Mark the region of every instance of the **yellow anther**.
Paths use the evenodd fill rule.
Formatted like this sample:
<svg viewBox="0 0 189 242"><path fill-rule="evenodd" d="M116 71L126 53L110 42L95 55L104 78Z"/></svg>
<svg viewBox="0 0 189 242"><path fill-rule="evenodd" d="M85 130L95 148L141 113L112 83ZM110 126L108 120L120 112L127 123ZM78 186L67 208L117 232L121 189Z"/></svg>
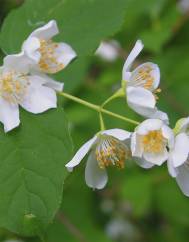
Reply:
<svg viewBox="0 0 189 242"><path fill-rule="evenodd" d="M163 131L157 130L153 131L149 131L147 135L141 136L140 144L141 144L145 152L160 153L162 152L165 146L166 141L167 140L163 137L162 132Z"/></svg>
<svg viewBox="0 0 189 242"><path fill-rule="evenodd" d="M106 135L103 135L101 136L95 151L97 162L98 160L99 167L103 169L106 167L114 165L119 168L124 168L125 164L125 160L128 158L130 153L128 148L123 142L119 140L114 137Z"/></svg>
<svg viewBox="0 0 189 242"><path fill-rule="evenodd" d="M42 71L48 73L52 73L52 74L57 72L63 69L64 67L64 65L63 64L58 62L57 58L58 58L56 51L59 46L58 44L53 42L50 40L48 41L44 40L40 40L40 46L39 51L41 55L40 61L39 62L39 66Z"/></svg>

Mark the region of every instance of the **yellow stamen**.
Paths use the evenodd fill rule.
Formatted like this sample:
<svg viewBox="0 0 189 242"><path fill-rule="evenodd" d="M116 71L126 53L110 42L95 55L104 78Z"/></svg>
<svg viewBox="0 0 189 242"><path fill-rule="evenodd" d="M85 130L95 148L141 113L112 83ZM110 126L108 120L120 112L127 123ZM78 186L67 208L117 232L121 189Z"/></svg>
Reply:
<svg viewBox="0 0 189 242"><path fill-rule="evenodd" d="M125 166L125 162L126 158L128 158L130 154L130 152L128 148L123 142L119 140L114 137L106 135L102 135L96 148L95 155L96 153L96 158L98 162L100 168L105 169L103 168L107 167L111 165L114 165L121 169L123 169Z"/></svg>
<svg viewBox="0 0 189 242"><path fill-rule="evenodd" d="M52 73L52 74L57 72L63 69L64 67L65 66L61 63L57 61L56 51L58 47L58 44L51 41L52 40L47 41L42 39L41 41L40 39L40 46L39 51L41 55L41 57L39 62L39 66L42 71L48 73Z"/></svg>
<svg viewBox="0 0 189 242"><path fill-rule="evenodd" d="M167 140L163 137L162 132L163 131L157 130L153 131L149 131L147 135L141 136L140 144L141 144L145 152L159 153L162 152L165 146L166 141Z"/></svg>
<svg viewBox="0 0 189 242"><path fill-rule="evenodd" d="M16 72L11 71L1 76L0 77L0 94L4 99L10 103L20 103L23 99L25 95L28 84L29 86L29 81L26 75L20 73L16 73Z"/></svg>

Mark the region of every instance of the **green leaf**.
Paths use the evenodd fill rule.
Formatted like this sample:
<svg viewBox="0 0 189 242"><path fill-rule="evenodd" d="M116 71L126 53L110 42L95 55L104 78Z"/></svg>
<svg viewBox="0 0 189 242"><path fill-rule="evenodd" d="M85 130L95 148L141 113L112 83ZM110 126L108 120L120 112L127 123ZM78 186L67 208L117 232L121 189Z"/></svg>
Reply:
<svg viewBox="0 0 189 242"><path fill-rule="evenodd" d="M68 125L63 109L51 110L41 115L36 115L30 114L25 111L21 112L21 119L22 123L20 127L5 135L1 128L0 143L0 192L1 196L0 203L0 226L24 235L31 235L40 234L52 220L56 212L60 205L62 196L63 184L67 174L65 167L66 162L70 159L72 151L72 144L68 130Z"/></svg>
<svg viewBox="0 0 189 242"><path fill-rule="evenodd" d="M97 213L97 209L96 207L99 202L95 192L93 190L86 186L84 178L84 167L80 167L74 171L73 175L69 178L65 187L64 195L65 195L61 208L60 212L57 217L57 218L53 224L49 226L45 238L46 242L60 242L65 241L74 242L83 241L98 242L96 241L110 242L110 239L106 235L102 226L102 221L103 217L101 213Z"/></svg>
<svg viewBox="0 0 189 242"><path fill-rule="evenodd" d="M86 77L89 64L89 62L88 58L84 57L85 58L79 58L72 63L69 67L64 70L60 72L55 75L55 79L61 81L59 82L64 82L64 91L72 93L77 90L79 86L83 83Z"/></svg>
<svg viewBox="0 0 189 242"><path fill-rule="evenodd" d="M55 19L58 21L58 25L60 29L60 35L58 36L58 40L63 40L71 44L76 51L78 55L88 55L94 51L102 39L112 35L119 30L124 20L125 12L125 7L128 1L122 0L68 0L70 1L62 0L46 0L44 4L44 0L27 0L19 9L12 11L6 19L2 28L0 39L0 45L6 53L16 52L19 51L23 42L32 30L46 23L51 19ZM15 27L23 31L15 32Z"/></svg>

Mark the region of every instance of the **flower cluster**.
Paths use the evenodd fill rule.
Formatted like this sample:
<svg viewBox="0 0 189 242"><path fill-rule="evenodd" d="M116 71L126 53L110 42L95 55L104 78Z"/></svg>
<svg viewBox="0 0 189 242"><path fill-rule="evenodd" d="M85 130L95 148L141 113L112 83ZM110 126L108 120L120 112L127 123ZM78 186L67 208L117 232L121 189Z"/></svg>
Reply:
<svg viewBox="0 0 189 242"><path fill-rule="evenodd" d="M160 166L167 161L168 169L171 176L175 178L179 186L185 195L189 196L189 118L185 118L178 121L174 130L168 126L169 122L167 114L159 110L156 105L158 99L157 94L161 91L158 87L160 83L160 71L158 65L148 62L140 65L135 69L131 71L131 66L136 58L143 48L142 42L138 40L125 62L122 73L122 92L126 97L128 105L137 113L147 118L135 128L134 132L130 132L120 129L104 130L98 133L78 150L72 160L66 164L68 171L72 171L75 166L79 165L83 158L89 153L87 160L85 171L85 179L88 186L94 189L103 189L108 181L107 172L107 166L114 166L123 169L127 160L132 158L137 164L143 168L148 169L156 165Z"/></svg>
<svg viewBox="0 0 189 242"><path fill-rule="evenodd" d="M56 21L52 20L44 26L39 28L32 32L22 46L22 50L19 54L9 55L4 58L3 64L0 68L0 122L3 123L5 132L12 130L20 124L19 115L19 105L29 112L36 114L41 113L51 108L57 108L57 102L56 91L63 91L63 83L56 82L50 77L47 74L55 73L65 68L76 55L75 51L66 43L57 43L52 40L52 38L59 33Z"/></svg>
<svg viewBox="0 0 189 242"><path fill-rule="evenodd" d="M3 61L3 65L0 69L0 122L3 122L5 133L18 126L20 122L19 117L19 106L30 112L36 114L41 113L51 108L57 108L57 103L56 90L62 95L73 100L96 110L100 114L101 131L88 141L79 149L71 160L66 164L66 168L70 171L79 164L85 156L89 153L85 170L85 179L88 186L93 188L100 189L104 188L108 180L107 169L110 166L114 166L120 169L123 169L127 160L132 158L138 165L146 169L151 168L156 165L160 166L165 162L167 162L169 174L175 178L179 186L185 195L189 197L189 118L184 118L178 121L174 129L169 128L169 120L167 114L157 109L158 93L161 91L159 87L160 81L160 71L158 65L151 62L143 63L133 70L131 70L132 65L136 58L143 49L143 43L138 40L125 62L122 73L121 87L113 96L108 99L100 106L95 105L63 92L63 84L52 79L48 74L53 74L58 72L65 68L76 56L75 52L68 44L55 42L51 39L59 33L56 21L52 20L50 22L32 32L24 42L20 53L6 56ZM122 116L116 114L104 109L105 103L119 96L123 96L127 100L128 106L140 115L148 119L140 123ZM117 128L105 130L103 121L102 112L138 124L134 131L130 132Z"/></svg>

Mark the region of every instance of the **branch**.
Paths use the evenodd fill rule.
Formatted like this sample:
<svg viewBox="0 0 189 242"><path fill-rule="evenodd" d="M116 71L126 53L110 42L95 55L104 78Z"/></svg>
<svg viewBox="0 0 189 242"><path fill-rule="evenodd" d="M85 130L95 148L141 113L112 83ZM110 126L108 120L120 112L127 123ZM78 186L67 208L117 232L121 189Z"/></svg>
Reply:
<svg viewBox="0 0 189 242"><path fill-rule="evenodd" d="M82 233L69 219L70 218L67 218L63 212L59 211L56 217L57 217L57 221L58 219L67 229L79 242L89 242Z"/></svg>

